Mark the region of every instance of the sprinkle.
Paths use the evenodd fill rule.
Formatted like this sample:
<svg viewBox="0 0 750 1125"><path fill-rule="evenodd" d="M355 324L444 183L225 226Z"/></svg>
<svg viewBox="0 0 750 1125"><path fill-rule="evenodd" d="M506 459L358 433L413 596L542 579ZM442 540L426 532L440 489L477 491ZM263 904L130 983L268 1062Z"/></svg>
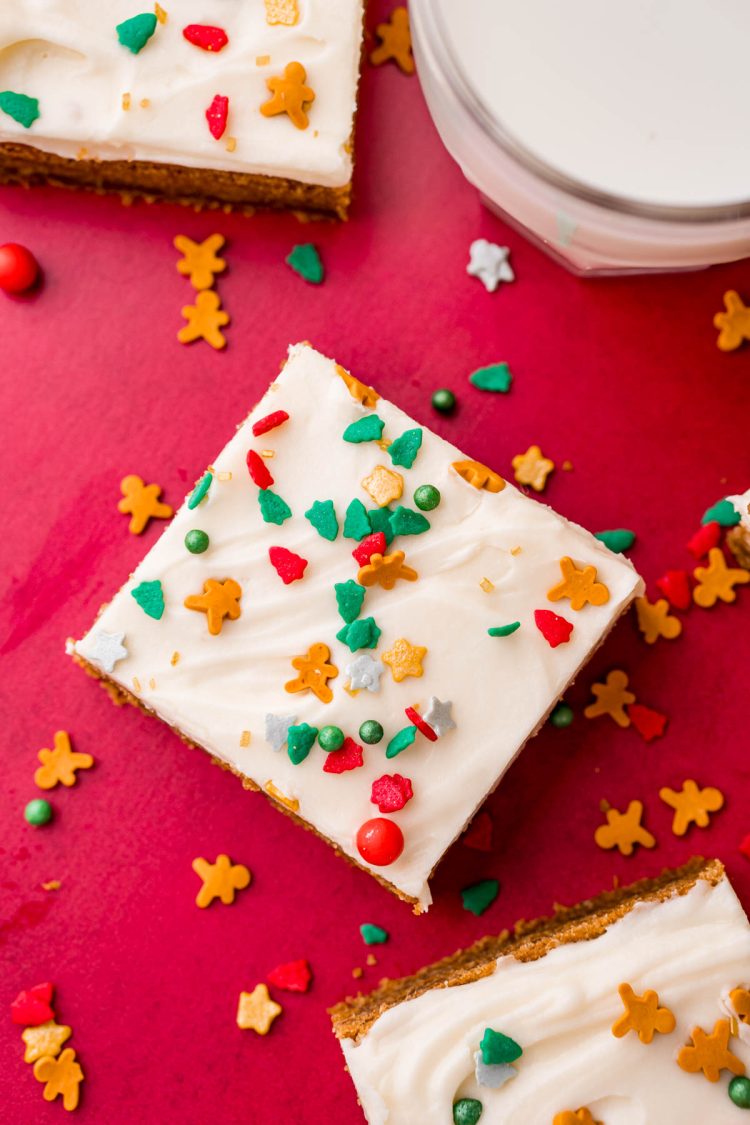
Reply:
<svg viewBox="0 0 750 1125"><path fill-rule="evenodd" d="M380 397L378 393L371 387L359 381L340 365L336 363L335 368L336 374L341 378L347 387L352 398L367 408L374 408L376 403Z"/></svg>
<svg viewBox="0 0 750 1125"><path fill-rule="evenodd" d="M371 803L375 804L381 813L392 813L401 810L413 796L413 790L411 780L399 774L385 775L373 781L371 792Z"/></svg>
<svg viewBox="0 0 750 1125"><path fill-rule="evenodd" d="M224 905L228 905L234 902L236 891L244 889L250 885L252 875L248 868L241 864L233 864L227 854L219 854L213 864L200 856L192 861L192 868L202 881L202 885L195 900L198 907L206 908L218 897Z"/></svg>
<svg viewBox="0 0 750 1125"><path fill-rule="evenodd" d="M42 889L46 891L54 891L59 890L62 884L60 880L50 880L41 884Z"/></svg>
<svg viewBox="0 0 750 1125"><path fill-rule="evenodd" d="M595 537L599 540L610 550L617 553L621 553L628 550L633 546L636 537L634 532L627 529L614 529L595 533Z"/></svg>
<svg viewBox="0 0 750 1125"><path fill-rule="evenodd" d="M683 570L669 570L654 583L660 591L675 608L686 611L690 606L692 601L687 572Z"/></svg>
<svg viewBox="0 0 750 1125"><path fill-rule="evenodd" d="M270 63L271 59L271 55L258 55L255 61L257 66L261 67L266 66Z"/></svg>
<svg viewBox="0 0 750 1125"><path fill-rule="evenodd" d="M242 730L240 737L239 744L241 748L246 748L250 746L251 742L251 732L248 730Z"/></svg>
<svg viewBox="0 0 750 1125"><path fill-rule="evenodd" d="M735 508L731 501L727 499L723 499L718 502L706 510L701 520L702 525L714 522L718 523L721 527L730 528L739 524L742 515Z"/></svg>
<svg viewBox="0 0 750 1125"><path fill-rule="evenodd" d="M408 12L404 6L397 6L391 13L389 22L378 24L375 31L381 43L370 53L370 62L375 66L379 66L392 59L403 73L410 75L414 73L415 67L412 51Z"/></svg>
<svg viewBox="0 0 750 1125"><path fill-rule="evenodd" d="M646 990L642 996L636 994L630 984L623 983L617 988L625 1009L624 1013L616 1020L611 1029L613 1035L620 1040L631 1031L636 1031L641 1043L648 1044L652 1042L655 1033L668 1034L674 1030L676 1025L675 1017L669 1008L659 1006L658 994L652 990Z"/></svg>
<svg viewBox="0 0 750 1125"><path fill-rule="evenodd" d="M133 688L136 693L140 693L142 689L141 690L141 685L140 681L137 677L133 677Z"/></svg>
<svg viewBox="0 0 750 1125"><path fill-rule="evenodd" d="M24 818L29 825L37 827L42 826L50 822L53 815L52 807L48 801L44 799L36 798L27 803L24 810Z"/></svg>
<svg viewBox="0 0 750 1125"><path fill-rule="evenodd" d="M356 967L352 969L352 977L355 979L361 979L364 974L364 970L360 967Z"/></svg>
<svg viewBox="0 0 750 1125"><path fill-rule="evenodd" d="M168 14L161 6L157 1L154 6L154 13L159 23L163 25L167 22L168 18Z"/></svg>
<svg viewBox="0 0 750 1125"><path fill-rule="evenodd" d="M285 423L289 419L289 415L285 410L280 410L271 413L263 417L254 423L252 427L252 432L254 436L258 437L277 428Z"/></svg>
<svg viewBox="0 0 750 1125"><path fill-rule="evenodd" d="M377 958L373 953L368 953L366 958L366 962L367 966L372 967L378 963Z"/></svg>
<svg viewBox="0 0 750 1125"><path fill-rule="evenodd" d="M140 107L145 109L149 108L151 104L150 99L146 98L142 98L139 103ZM85 149L84 152L85 155Z"/></svg>
<svg viewBox="0 0 750 1125"><path fill-rule="evenodd" d="M501 1032L496 1031L487 1027L480 1042L481 1060L488 1066L512 1063L522 1056L523 1051L519 1044L513 1039Z"/></svg>
<svg viewBox="0 0 750 1125"><path fill-rule="evenodd" d="M371 616L345 624L336 635L337 639L342 643L347 645L352 653L364 648L373 649L377 647L381 633L380 629Z"/></svg>
<svg viewBox="0 0 750 1125"><path fill-rule="evenodd" d="M206 613L208 629L211 635L220 635L224 620L227 616L232 621L237 620L241 614L239 603L242 593L242 587L231 578L221 582L215 579L207 579L204 583L204 593L188 596L183 603L186 608Z"/></svg>
<svg viewBox="0 0 750 1125"><path fill-rule="evenodd" d="M409 468L412 467L422 444L423 432L421 428L408 429L390 444L388 451L393 465Z"/></svg>
<svg viewBox="0 0 750 1125"><path fill-rule="evenodd" d="M355 691L365 689L374 693L380 691L380 678L384 671L381 663L366 654L362 654L345 667L346 672L350 679L350 687Z"/></svg>
<svg viewBox="0 0 750 1125"><path fill-rule="evenodd" d="M47 1056L37 1059L33 1067L34 1078L44 1083L43 1098L47 1101L52 1101L61 1095L64 1108L68 1111L75 1110L79 1101L79 1087L85 1076L76 1058L76 1051L71 1048L65 1048L57 1058Z"/></svg>
<svg viewBox="0 0 750 1125"><path fill-rule="evenodd" d="M191 24L184 28L182 34L187 41L205 51L217 53L229 42L227 34L222 28L207 25Z"/></svg>
<svg viewBox="0 0 750 1125"><path fill-rule="evenodd" d="M451 467L459 477L478 490L483 490L493 493L500 493L505 487L506 482L497 474L479 462L472 460L464 460L451 463Z"/></svg>
<svg viewBox="0 0 750 1125"><path fill-rule="evenodd" d="M291 510L285 501L270 489L261 489L258 494L258 498L262 517L264 522L282 525L292 514Z"/></svg>
<svg viewBox="0 0 750 1125"><path fill-rule="evenodd" d="M725 312L720 312L715 315L713 321L714 326L720 330L717 340L717 347L723 351L730 351L738 349L744 341L750 339L750 307L745 306L737 291L729 290L724 295Z"/></svg>
<svg viewBox="0 0 750 1125"><path fill-rule="evenodd" d="M5 90L0 93L0 110L28 130L34 122L40 116L38 99L13 91Z"/></svg>
<svg viewBox="0 0 750 1125"><path fill-rule="evenodd" d="M370 745L378 744L384 736L384 731L382 726L377 720L365 720L361 725L359 729L359 736L364 743Z"/></svg>
<svg viewBox="0 0 750 1125"><path fill-rule="evenodd" d="M543 456L541 449L538 445L531 445L525 453L514 456L512 462L516 482L523 485L528 485L538 492L544 491L548 477L555 467L554 462Z"/></svg>
<svg viewBox="0 0 750 1125"><path fill-rule="evenodd" d="M574 1112L569 1110L563 1111L555 1115L552 1125L600 1125L594 1119L589 1109L584 1106Z"/></svg>
<svg viewBox="0 0 750 1125"><path fill-rule="evenodd" d="M630 679L624 671L617 669L612 671L607 675L605 683L593 683L591 690L596 702L589 704L584 710L584 716L591 719L604 715L609 715L620 727L625 728L632 722L625 708L634 703L637 697L631 692L626 690Z"/></svg>
<svg viewBox="0 0 750 1125"><path fill-rule="evenodd" d="M173 245L184 256L175 263L178 273L189 278L191 285L198 291L210 288L214 283L215 275L224 272L227 262L219 255L226 241L222 234L213 234L201 242L196 242L184 235L177 235L173 241Z"/></svg>
<svg viewBox="0 0 750 1125"><path fill-rule="evenodd" d="M484 285L488 292L495 292L502 281L509 283L515 281L515 274L509 262L510 249L481 238L472 242L470 246L470 259L466 268L469 275L478 278Z"/></svg>
<svg viewBox="0 0 750 1125"><path fill-rule="evenodd" d="M514 621L514 622L501 626L490 627L487 631L489 636L494 637L504 637L514 634L520 627L520 621Z"/></svg>
<svg viewBox="0 0 750 1125"><path fill-rule="evenodd" d="M63 1044L72 1035L72 1030L69 1026L56 1024L54 1018L34 1027L28 1027L21 1033L21 1037L25 1044L24 1061L31 1064L41 1057L56 1057L60 1052Z"/></svg>
<svg viewBox="0 0 750 1125"><path fill-rule="evenodd" d="M388 941L389 935L387 931L376 924L370 923L364 923L359 926L361 936L365 944L369 946L374 945L383 944Z"/></svg>
<svg viewBox="0 0 750 1125"><path fill-rule="evenodd" d="M488 812L482 811L476 816L471 825L461 837L461 842L466 846L479 851L488 852L492 850L492 835L493 829L492 820Z"/></svg>
<svg viewBox="0 0 750 1125"><path fill-rule="evenodd" d="M266 459L273 459L275 456L275 451L268 449L264 449L259 452L261 456Z"/></svg>
<svg viewBox="0 0 750 1125"><path fill-rule="evenodd" d="M456 728L456 724L452 717L452 701L440 701L436 696L431 696L428 701L428 705L423 718L440 738L450 730Z"/></svg>
<svg viewBox="0 0 750 1125"><path fill-rule="evenodd" d="M681 790L677 791L665 786L658 791L662 801L675 810L672 826L673 833L678 836L684 836L689 826L694 823L701 828L707 828L710 820L709 813L718 811L723 807L724 797L719 789L711 787L700 789L694 780L690 779L684 782Z"/></svg>
<svg viewBox="0 0 750 1125"><path fill-rule="evenodd" d="M624 814L613 808L607 808L606 813L606 825L599 826L595 833L595 841L601 849L610 850L617 847L622 855L630 857L636 844L648 848L653 848L656 842L654 836L640 824L643 813L643 803L637 800L632 800Z"/></svg>
<svg viewBox="0 0 750 1125"><path fill-rule="evenodd" d="M496 899L499 893L499 881L491 878L480 881L465 888L461 892L463 908L476 916L482 915Z"/></svg>
<svg viewBox="0 0 750 1125"><path fill-rule="evenodd" d="M285 690L290 693L311 690L322 703L329 703L332 698L332 691L327 682L338 675L338 670L335 665L329 663L330 653L329 647L321 642L311 645L306 655L293 658L291 662L293 667L299 672L298 676L285 684Z"/></svg>
<svg viewBox="0 0 750 1125"><path fill-rule="evenodd" d="M275 800L293 812L299 811L299 801L295 798L291 798L282 793L270 780L265 783L264 791Z"/></svg>
<svg viewBox="0 0 750 1125"><path fill-rule="evenodd" d="M430 511L436 509L440 503L441 497L440 491L434 486L428 484L417 487L414 493L414 502L418 509L422 511Z"/></svg>
<svg viewBox="0 0 750 1125"><path fill-rule="evenodd" d="M369 864L376 866L388 866L398 859L404 849L404 836L399 826L394 822L386 818L378 817L369 820L362 824L356 835L356 844L360 855Z"/></svg>
<svg viewBox="0 0 750 1125"><path fill-rule="evenodd" d="M131 107L131 93L126 92L122 94L121 104L123 111L129 111Z"/></svg>
<svg viewBox="0 0 750 1125"><path fill-rule="evenodd" d="M155 620L160 620L164 614L165 604L162 585L160 580L142 582L130 591L133 598L146 615Z"/></svg>
<svg viewBox="0 0 750 1125"><path fill-rule="evenodd" d="M747 1109L750 1108L750 1078L743 1076L736 1076L730 1080L728 1087L728 1094L732 1103L741 1108Z"/></svg>
<svg viewBox="0 0 750 1125"><path fill-rule="evenodd" d="M54 788L60 783L67 787L73 786L77 782L76 772L80 769L90 769L95 762L91 755L73 751L68 733L61 730L54 733L54 749L45 748L38 751L38 758L42 765L37 768L34 774L34 782L40 789L47 790Z"/></svg>
<svg viewBox="0 0 750 1125"><path fill-rule="evenodd" d="M384 507L390 503L401 498L403 491L403 478L400 474L378 464L371 474L362 480L361 485L379 507Z"/></svg>
<svg viewBox="0 0 750 1125"><path fill-rule="evenodd" d="M174 651L170 659L171 666L176 666L180 659L180 654L178 651Z"/></svg>
<svg viewBox="0 0 750 1125"><path fill-rule="evenodd" d="M435 731L423 718L415 708L410 706L405 708L405 713L406 717L413 726L430 741L434 742L438 740L438 735Z"/></svg>
<svg viewBox="0 0 750 1125"><path fill-rule="evenodd" d="M651 604L646 597L642 596L635 599L635 606L637 617L638 627L647 644L653 644L661 637L665 639L676 639L682 632L682 624L679 619L669 614L669 603L665 597Z"/></svg>
<svg viewBox="0 0 750 1125"><path fill-rule="evenodd" d="M720 1019L715 1022L713 1031L709 1034L699 1027L694 1027L691 1036L694 1045L685 1045L678 1051L677 1064L688 1073L698 1073L702 1071L705 1077L712 1082L718 1082L721 1069L727 1069L736 1075L744 1075L745 1066L729 1049L730 1025L729 1019Z"/></svg>
<svg viewBox="0 0 750 1125"><path fill-rule="evenodd" d="M333 500L315 501L311 507L305 512L305 516L321 537L329 541L333 541L337 538L339 527Z"/></svg>
<svg viewBox="0 0 750 1125"><path fill-rule="evenodd" d="M156 14L151 13L141 13L117 25L115 29L120 43L134 54L138 54L145 46L156 30L157 22Z"/></svg>
<svg viewBox="0 0 750 1125"><path fill-rule="evenodd" d="M347 426L342 436L344 441L354 444L358 444L371 441L376 441L381 437L385 422L375 414L371 414L359 419Z"/></svg>
<svg viewBox="0 0 750 1125"><path fill-rule="evenodd" d="M183 306L181 313L187 323L176 333L179 343L188 344L202 339L217 351L226 347L226 339L220 329L230 323L230 317L221 307L221 302L217 293L211 290L204 290L196 293L195 304Z"/></svg>
<svg viewBox="0 0 750 1125"><path fill-rule="evenodd" d="M352 539L359 541L371 532L371 525L364 504L358 499L353 499L346 509L343 536Z"/></svg>
<svg viewBox="0 0 750 1125"><path fill-rule="evenodd" d="M361 610L365 595L365 589L352 579L342 583L336 583L334 587L338 611L343 620L348 624L355 621Z"/></svg>
<svg viewBox="0 0 750 1125"><path fill-rule="evenodd" d="M227 126L229 107L229 100L228 96L216 94L213 98L211 103L204 113L208 124L209 131L215 140L220 140L224 134Z"/></svg>
<svg viewBox="0 0 750 1125"><path fill-rule="evenodd" d="M323 766L323 771L327 773L340 774L363 766L363 748L351 738L347 736L341 748L327 754Z"/></svg>
<svg viewBox="0 0 750 1125"><path fill-rule="evenodd" d="M554 708L550 715L550 721L555 728L559 729L563 729L571 725L574 720L574 713L571 707L562 700Z"/></svg>
<svg viewBox="0 0 750 1125"><path fill-rule="evenodd" d="M382 661L390 667L394 682L398 683L408 676L419 677L423 676L422 662L428 651L426 647L413 645L404 638L400 638L394 642L393 647L381 655Z"/></svg>
<svg viewBox="0 0 750 1125"><path fill-rule="evenodd" d="M693 591L693 598L696 604L703 608L711 608L719 600L729 604L735 601L736 597L734 586L750 583L750 572L744 569L728 567L721 549L716 546L708 550L708 567L696 567L693 573L698 584Z"/></svg>
<svg viewBox="0 0 750 1125"><path fill-rule="evenodd" d="M381 532L385 537L386 545L390 545L394 537L390 522L392 512L389 507L368 509L367 514L373 533Z"/></svg>
<svg viewBox="0 0 750 1125"><path fill-rule="evenodd" d="M456 404L456 398L454 392L447 388L440 388L431 395L431 404L433 408L440 413L445 414L449 414L454 411Z"/></svg>
<svg viewBox="0 0 750 1125"><path fill-rule="evenodd" d="M118 512L130 515L129 530L132 534L142 534L151 519L169 519L173 514L173 508L159 500L162 492L161 487L155 484L146 485L140 476L130 474L121 481L120 487L123 497L118 503Z"/></svg>
<svg viewBox="0 0 750 1125"><path fill-rule="evenodd" d="M54 1010L51 1005L54 992L53 984L46 982L34 986L30 989L21 991L10 1005L11 1020L15 1025L37 1027L55 1018Z"/></svg>
<svg viewBox="0 0 750 1125"><path fill-rule="evenodd" d="M148 685L151 690L155 690L156 688L156 683L155 678L151 677L148 682Z"/></svg>
<svg viewBox="0 0 750 1125"><path fill-rule="evenodd" d="M512 376L509 366L505 361L476 369L469 377L469 382L474 386L479 389L495 393L508 393L512 383Z"/></svg>
<svg viewBox="0 0 750 1125"><path fill-rule="evenodd" d="M309 990L312 975L308 961L301 959L279 965L268 973L268 981L280 990L305 993Z"/></svg>
<svg viewBox="0 0 750 1125"><path fill-rule="evenodd" d="M601 606L609 601L610 593L605 584L596 581L597 569L592 565L588 565L579 570L571 558L564 556L559 562L563 578L561 582L548 591L547 598L554 603L564 598L569 599L572 611L581 611L588 602L594 606Z"/></svg>
<svg viewBox="0 0 750 1125"><path fill-rule="evenodd" d="M344 742L344 734L340 727L333 725L326 725L318 732L318 741L321 748L328 752L339 750L342 746Z"/></svg>
<svg viewBox="0 0 750 1125"><path fill-rule="evenodd" d="M209 545L209 537L205 531L198 529L192 529L186 535L184 541L185 546L188 551L193 554L200 554L205 552Z"/></svg>
<svg viewBox="0 0 750 1125"><path fill-rule="evenodd" d="M318 250L313 243L295 245L285 260L292 270L309 283L316 285L321 284L324 279L324 267Z"/></svg>
<svg viewBox="0 0 750 1125"><path fill-rule="evenodd" d="M97 665L106 673L111 674L118 662L128 657L128 652L123 642L126 635L122 631L111 634L99 629L95 635L93 649L87 658L93 663Z"/></svg>
<svg viewBox="0 0 750 1125"><path fill-rule="evenodd" d="M572 624L562 617L548 610L534 610L534 619L536 626L545 638L550 646L554 648L569 641L574 628Z"/></svg>
<svg viewBox="0 0 750 1125"><path fill-rule="evenodd" d="M363 567L370 563L372 556L376 554L382 556L386 548L386 537L384 533L379 531L367 535L352 552L353 558Z"/></svg>
<svg viewBox="0 0 750 1125"><path fill-rule="evenodd" d="M386 590L391 590L398 580L413 582L418 579L418 573L412 568L405 564L405 556L403 551L397 551L385 556L377 554L372 555L369 563L359 569L357 581L366 587L379 585Z"/></svg>
<svg viewBox="0 0 750 1125"><path fill-rule="evenodd" d="M288 728L288 756L294 765L299 765L307 758L316 740L319 729L304 722L300 724L292 725Z"/></svg>
<svg viewBox="0 0 750 1125"><path fill-rule="evenodd" d="M188 499L187 504L188 509L194 510L198 505L208 494L213 478L213 473L208 471L200 478Z"/></svg>
<svg viewBox="0 0 750 1125"><path fill-rule="evenodd" d="M244 1030L250 1029L263 1036L268 1033L274 1021L283 1011L282 1007L271 999L266 985L261 983L250 993L244 991L240 993L236 1021L238 1027Z"/></svg>
<svg viewBox="0 0 750 1125"><path fill-rule="evenodd" d="M273 751L280 751L287 742L289 728L297 722L297 715L275 715L268 713L265 717L265 739L272 747Z"/></svg>
<svg viewBox="0 0 750 1125"><path fill-rule="evenodd" d="M293 125L300 130L308 129L309 121L306 111L315 99L315 92L306 85L306 70L301 63L294 61L286 64L283 76L273 76L266 79L266 85L273 96L259 107L261 114L266 117L272 117L281 114L287 114Z"/></svg>
<svg viewBox="0 0 750 1125"><path fill-rule="evenodd" d="M689 541L687 545L689 551L696 559L700 559L706 556L712 548L717 547L721 538L721 528L718 523L712 521L701 528Z"/></svg>
<svg viewBox="0 0 750 1125"><path fill-rule="evenodd" d="M428 519L419 512L399 505L390 516L390 523L393 535L419 535L429 530L431 525Z"/></svg>
<svg viewBox="0 0 750 1125"><path fill-rule="evenodd" d="M269 25L274 25L295 26L299 19L299 15L298 0L265 0L266 16L266 20Z"/></svg>
<svg viewBox="0 0 750 1125"><path fill-rule="evenodd" d="M283 547L271 546L268 551L270 562L286 586L303 578L308 561L299 555Z"/></svg>
<svg viewBox="0 0 750 1125"><path fill-rule="evenodd" d="M479 584L481 589L486 593L491 593L495 588L494 584L487 578L483 578Z"/></svg>
<svg viewBox="0 0 750 1125"><path fill-rule="evenodd" d="M403 728L399 731L389 740L386 750L386 758L391 759L397 756L414 743L418 729L413 724Z"/></svg>
<svg viewBox="0 0 750 1125"><path fill-rule="evenodd" d="M452 1111L454 1125L477 1125L483 1112L483 1105L478 1099L472 1098L461 1098L453 1104Z"/></svg>
<svg viewBox="0 0 750 1125"><path fill-rule="evenodd" d="M668 721L668 717L644 705L633 703L628 707L628 714L634 728L644 740L648 743L663 735Z"/></svg>

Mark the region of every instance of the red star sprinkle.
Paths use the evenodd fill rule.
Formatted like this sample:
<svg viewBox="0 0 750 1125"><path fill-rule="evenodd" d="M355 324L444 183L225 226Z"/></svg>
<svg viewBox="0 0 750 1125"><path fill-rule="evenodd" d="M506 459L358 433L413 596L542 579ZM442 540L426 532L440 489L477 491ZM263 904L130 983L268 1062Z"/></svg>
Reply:
<svg viewBox="0 0 750 1125"><path fill-rule="evenodd" d="M362 568L369 563L372 555L377 554L384 555L386 548L386 540L384 532L375 532L363 538L356 548L352 552L353 556Z"/></svg>
<svg viewBox="0 0 750 1125"><path fill-rule="evenodd" d="M476 850L488 852L492 849L492 820L488 812L482 811L476 817L463 836L461 841L464 845Z"/></svg>
<svg viewBox="0 0 750 1125"><path fill-rule="evenodd" d="M327 753L323 767L324 772L339 774L363 766L363 748L348 736L339 750Z"/></svg>
<svg viewBox="0 0 750 1125"><path fill-rule="evenodd" d="M750 834L745 836L741 842L738 849L742 855L746 858L750 860Z"/></svg>
<svg viewBox="0 0 750 1125"><path fill-rule="evenodd" d="M553 649L568 642L574 626L564 618L548 610L534 610L535 625Z"/></svg>
<svg viewBox="0 0 750 1125"><path fill-rule="evenodd" d="M644 705L633 703L627 708L627 713L631 720L633 726L647 743L659 737L663 736L668 720L666 716Z"/></svg>
<svg viewBox="0 0 750 1125"><path fill-rule="evenodd" d="M263 459L255 450L248 450L246 461L248 470L251 478L256 485L261 489L265 489L269 488L274 484L274 480Z"/></svg>
<svg viewBox="0 0 750 1125"><path fill-rule="evenodd" d="M692 600L687 571L682 570L668 570L655 584L659 590L676 609L686 610L690 607Z"/></svg>
<svg viewBox="0 0 750 1125"><path fill-rule="evenodd" d="M10 1005L12 1022L22 1026L36 1026L54 1019L55 1014L51 1004L54 988L51 983L47 982L34 986L28 990L21 991L16 998Z"/></svg>
<svg viewBox="0 0 750 1125"><path fill-rule="evenodd" d="M420 732L431 741L437 741L438 736L431 726L425 722L421 715L412 707L405 708L405 714L411 724L417 727Z"/></svg>
<svg viewBox="0 0 750 1125"><path fill-rule="evenodd" d="M711 521L700 528L690 540L687 545L689 551L696 559L700 559L706 556L711 548L715 547L719 544L721 536L721 527L719 523L715 521Z"/></svg>
<svg viewBox="0 0 750 1125"><path fill-rule="evenodd" d="M258 437L280 426L289 419L289 415L284 409L270 413L253 424L252 431L254 436Z"/></svg>
<svg viewBox="0 0 750 1125"><path fill-rule="evenodd" d="M228 117L229 98L218 94L214 96L211 104L205 114L211 134L217 140L221 139L225 131Z"/></svg>
<svg viewBox="0 0 750 1125"><path fill-rule="evenodd" d="M269 559L286 586L302 578L309 561L283 547L269 547Z"/></svg>
<svg viewBox="0 0 750 1125"><path fill-rule="evenodd" d="M383 776L372 783L371 803L376 805L381 813L391 813L401 810L413 796L412 782L399 774Z"/></svg>
<svg viewBox="0 0 750 1125"><path fill-rule="evenodd" d="M206 51L217 53L228 43L228 37L222 28L207 25L191 24L182 29L184 38L192 44Z"/></svg>
<svg viewBox="0 0 750 1125"><path fill-rule="evenodd" d="M279 989L296 992L308 992L312 975L308 962L303 959L279 965L268 974L268 981Z"/></svg>

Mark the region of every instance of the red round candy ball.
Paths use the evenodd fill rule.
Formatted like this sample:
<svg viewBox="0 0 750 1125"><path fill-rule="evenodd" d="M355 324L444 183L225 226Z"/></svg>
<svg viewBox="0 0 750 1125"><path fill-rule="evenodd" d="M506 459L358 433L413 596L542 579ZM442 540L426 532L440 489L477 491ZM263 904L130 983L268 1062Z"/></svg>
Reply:
<svg viewBox="0 0 750 1125"><path fill-rule="evenodd" d="M30 289L37 280L39 272L38 263L30 251L20 244L8 243L0 247L0 289L10 293L21 293Z"/></svg>
<svg viewBox="0 0 750 1125"><path fill-rule="evenodd" d="M357 832L356 841L359 853L366 862L375 866L386 866L392 864L402 853L404 846L404 839L402 831L396 823L380 816L366 821Z"/></svg>

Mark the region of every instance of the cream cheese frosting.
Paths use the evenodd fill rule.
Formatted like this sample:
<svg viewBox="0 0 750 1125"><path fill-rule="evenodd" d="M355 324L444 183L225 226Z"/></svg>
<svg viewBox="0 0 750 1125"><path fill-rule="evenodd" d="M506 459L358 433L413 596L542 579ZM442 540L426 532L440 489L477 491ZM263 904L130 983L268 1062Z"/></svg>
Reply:
<svg viewBox="0 0 750 1125"><path fill-rule="evenodd" d="M740 516L740 526L750 532L750 490L744 493L730 496L728 498Z"/></svg>
<svg viewBox="0 0 750 1125"><path fill-rule="evenodd" d="M520 962L509 955L499 958L490 976L464 985L433 989L384 1011L358 1043L346 1038L341 1045L369 1125L452 1124L452 1103L460 1097L478 1098L484 1106L480 1125L551 1125L556 1114L586 1106L601 1125L732 1125L742 1116L727 1094L727 1070L716 1084L678 1067L675 1056L697 1025L709 1032L726 1013L726 992L747 986L750 975L750 925L726 877L715 886L700 878L688 892L661 902L640 902L597 938L558 946L536 961ZM625 981L640 995L652 988L675 1016L676 1028L644 1045L633 1031L617 1039L610 1029L624 1011L617 987ZM473 1057L487 1026L509 1035L523 1048L516 1076L497 1090L476 1084ZM750 1045L734 1036L729 1049L750 1067Z"/></svg>
<svg viewBox="0 0 750 1125"><path fill-rule="evenodd" d="M213 480L206 499L191 511L186 504L74 651L104 670L103 659L125 647L128 656L115 661L111 676L160 717L240 773L298 803L298 815L366 867L354 843L358 828L379 812L370 799L373 780L396 773L411 780L415 796L393 816L406 837L402 855L387 867L370 867L407 896L429 905L429 874L643 583L627 559L612 553L588 533L509 485L497 494L471 486L450 467L462 453L424 427L413 468L396 467L376 440L353 444L341 438L348 426L375 413L384 424L383 439L392 441L418 424L383 398L370 410L353 398L336 364L305 345L296 345L275 382L213 463ZM423 535L398 535L389 550L402 550L419 579L367 588L360 618L372 617L381 633L376 646L353 653L335 636L345 623L338 614L333 584L357 578L356 541L341 534L331 543L317 534L305 515L315 501L333 500L341 529L348 504L356 498L375 508L360 483L380 464L404 477L402 504L412 509L415 488L428 483L441 491L440 506L425 513L431 526ZM326 753L318 746L297 766L282 745L286 718L317 727L334 724L358 743L360 724L374 718L386 731L381 744L363 746L364 765L337 775L323 772ZM569 601L549 602L547 592L561 580L560 559L568 555L579 566L592 565L609 592L608 602L573 611ZM201 593L206 579L233 579L242 589L240 618L224 621L220 635L210 635L205 615L185 609L184 598ZM291 661L316 644L327 644L339 676L329 681L333 701L324 703L310 693L288 693L284 685L296 676ZM256 488L245 467L248 449L274 453L264 461L274 477L273 491L289 505L293 515L280 526L262 522ZM425 716L432 696L451 709L433 708L433 723L443 731L436 742L418 734L413 744L390 761L384 756L388 739L410 724L404 709L415 706ZM383 659L401 639L425 649L421 677L410 675L398 683ZM552 649L534 624L536 609L556 611L574 626L569 642ZM285 585L269 561L270 547L284 547L309 561L302 579ZM160 621L147 616L131 595L137 584L159 580L166 605ZM380 675L356 693L347 690L347 667L366 656ZM252 423L274 411L287 411L288 422L255 439ZM210 546L204 554L190 554L184 544L186 532L198 528L209 534ZM512 636L490 637L488 628L516 621L521 625Z"/></svg>
<svg viewBox="0 0 750 1125"><path fill-rule="evenodd" d="M181 0L163 5L169 16L137 55L118 42L116 25L154 7L132 0L17 0L0 4L0 88L38 99L40 116L28 129L0 112L0 142L26 143L63 157L105 160L135 160L281 177L334 188L349 184L352 170L351 141L356 103L363 15L363 0L299 0L295 25L269 24L264 0ZM292 60L302 64L315 95L306 129L297 129L286 115L264 118L259 107L270 98L265 79L279 75ZM219 25L227 34L229 42L220 52L205 51L185 40L182 29L191 24ZM226 135L217 141L210 132L204 115L217 93L230 99Z"/></svg>

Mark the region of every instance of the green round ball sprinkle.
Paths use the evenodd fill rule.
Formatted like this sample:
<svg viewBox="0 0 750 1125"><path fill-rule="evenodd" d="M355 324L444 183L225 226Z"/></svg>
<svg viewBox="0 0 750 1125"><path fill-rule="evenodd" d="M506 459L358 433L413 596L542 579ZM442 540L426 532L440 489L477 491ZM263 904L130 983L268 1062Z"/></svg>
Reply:
<svg viewBox="0 0 750 1125"><path fill-rule="evenodd" d="M359 729L359 736L363 742L369 745L373 745L379 743L384 736L384 730L382 725L376 720L366 720L361 725Z"/></svg>
<svg viewBox="0 0 750 1125"><path fill-rule="evenodd" d="M318 740L319 744L325 751L330 752L340 749L344 741L344 734L340 727L332 725L327 725L320 729L318 736Z"/></svg>
<svg viewBox="0 0 750 1125"><path fill-rule="evenodd" d="M571 707L563 702L559 702L550 714L550 721L555 728L562 729L571 725L574 720L574 713Z"/></svg>
<svg viewBox="0 0 750 1125"><path fill-rule="evenodd" d="M750 1078L743 1076L733 1077L728 1086L728 1093L731 1100L734 1104L740 1108L746 1108L750 1109Z"/></svg>
<svg viewBox="0 0 750 1125"><path fill-rule="evenodd" d="M453 1119L454 1125L475 1125L479 1121L483 1111L483 1105L479 1100L472 1098L462 1098L453 1104Z"/></svg>
<svg viewBox="0 0 750 1125"><path fill-rule="evenodd" d="M47 824L52 818L53 812L52 807L48 801L44 799L32 799L26 806L24 812L24 817L28 824L35 826L41 826Z"/></svg>
<svg viewBox="0 0 750 1125"><path fill-rule="evenodd" d="M454 393L450 390L446 388L441 388L434 392L431 399L431 404L436 411L446 414L450 413L455 409L456 403L456 398Z"/></svg>
<svg viewBox="0 0 750 1125"><path fill-rule="evenodd" d="M420 486L415 490L414 497L414 504L422 511L429 511L433 510L440 504L441 498L440 491L434 486L428 484Z"/></svg>
<svg viewBox="0 0 750 1125"><path fill-rule="evenodd" d="M188 551L193 554L200 554L206 551L209 545L209 537L205 531L198 529L192 529L186 534L184 542Z"/></svg>

